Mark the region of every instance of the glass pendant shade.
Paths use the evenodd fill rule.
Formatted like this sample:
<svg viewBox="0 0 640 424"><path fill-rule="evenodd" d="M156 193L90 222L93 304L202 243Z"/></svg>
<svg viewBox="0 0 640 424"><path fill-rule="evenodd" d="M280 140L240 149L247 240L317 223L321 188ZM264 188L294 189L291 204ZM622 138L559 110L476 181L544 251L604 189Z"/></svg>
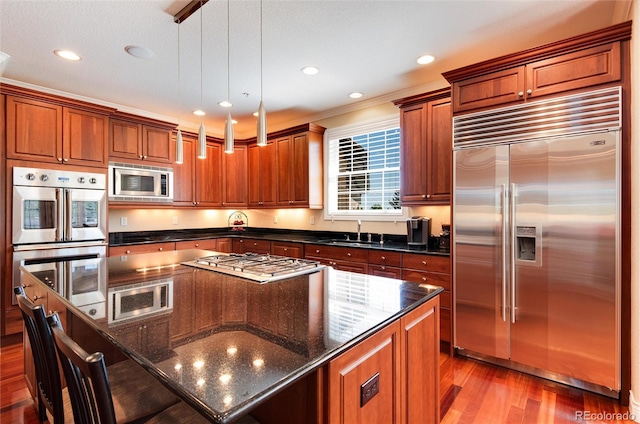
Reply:
<svg viewBox="0 0 640 424"><path fill-rule="evenodd" d="M176 158L175 163L180 164L184 163L183 162L184 153L183 151L184 147L183 144L183 139L182 135L181 130L177 130L176 141Z"/></svg>
<svg viewBox="0 0 640 424"><path fill-rule="evenodd" d="M225 123L224 140L224 153L233 153L234 149L234 141L233 124L230 112L229 112Z"/></svg>
<svg viewBox="0 0 640 424"><path fill-rule="evenodd" d="M266 111L263 104L263 102L261 99L259 106L258 112L257 127L257 146L267 146L267 130L266 115Z"/></svg>
<svg viewBox="0 0 640 424"><path fill-rule="evenodd" d="M206 136L204 124L202 121L199 129L198 142L198 153L197 157L202 159L206 158Z"/></svg>

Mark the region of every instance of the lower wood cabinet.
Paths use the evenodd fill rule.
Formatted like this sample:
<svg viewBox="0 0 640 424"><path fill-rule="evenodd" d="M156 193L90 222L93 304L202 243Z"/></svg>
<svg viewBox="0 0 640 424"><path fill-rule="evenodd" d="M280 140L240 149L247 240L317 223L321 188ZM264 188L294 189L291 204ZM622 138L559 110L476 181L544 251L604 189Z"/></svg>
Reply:
<svg viewBox="0 0 640 424"><path fill-rule="evenodd" d="M232 240L232 252L242 254L246 253L271 254L271 243L269 240L257 239L242 238L240 239L236 238Z"/></svg>
<svg viewBox="0 0 640 424"><path fill-rule="evenodd" d="M296 258L303 258L304 254L304 248L302 243L291 242L271 241L271 254Z"/></svg>
<svg viewBox="0 0 640 424"><path fill-rule="evenodd" d="M130 348L143 354L148 356L152 356L158 352L164 353L170 349L170 323L169 318L164 317L152 319L147 319L130 324L124 325L113 331L118 333L118 338Z"/></svg>
<svg viewBox="0 0 640 424"><path fill-rule="evenodd" d="M130 254L151 253L170 250L175 250L175 242L164 242L162 243L149 243L143 244L129 245L117 246L109 247L109 256L125 256Z"/></svg>

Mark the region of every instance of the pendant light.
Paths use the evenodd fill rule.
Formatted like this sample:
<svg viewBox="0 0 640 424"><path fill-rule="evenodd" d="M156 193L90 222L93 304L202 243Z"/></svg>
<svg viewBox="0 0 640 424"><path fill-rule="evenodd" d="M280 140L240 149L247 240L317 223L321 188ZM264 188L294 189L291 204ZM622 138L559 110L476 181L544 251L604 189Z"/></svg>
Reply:
<svg viewBox="0 0 640 424"><path fill-rule="evenodd" d="M257 146L267 146L267 134L266 111L263 102L263 1L260 0L260 101L258 110L257 129Z"/></svg>
<svg viewBox="0 0 640 424"><path fill-rule="evenodd" d="M225 124L224 139L224 153L233 153L234 149L234 143L233 124L230 111L229 109ZM231 103L230 94L230 0L227 0L227 28L228 36L227 63L228 71L227 75L228 79L227 84L228 92L227 101Z"/></svg>
<svg viewBox="0 0 640 424"><path fill-rule="evenodd" d="M180 128L180 99L181 101L180 90L180 24L178 24L178 49L177 47L178 55L178 128L176 136L176 157L175 164L182 164L183 162L184 151L183 148L183 139L182 134Z"/></svg>
<svg viewBox="0 0 640 424"><path fill-rule="evenodd" d="M197 157L201 159L206 159L206 134L203 119L201 116L201 122L199 130L198 138L198 142ZM203 111L202 102L203 85L202 81L203 77L203 28L202 7L203 3L200 0L200 28L201 36L200 63L201 67L200 84L200 107Z"/></svg>

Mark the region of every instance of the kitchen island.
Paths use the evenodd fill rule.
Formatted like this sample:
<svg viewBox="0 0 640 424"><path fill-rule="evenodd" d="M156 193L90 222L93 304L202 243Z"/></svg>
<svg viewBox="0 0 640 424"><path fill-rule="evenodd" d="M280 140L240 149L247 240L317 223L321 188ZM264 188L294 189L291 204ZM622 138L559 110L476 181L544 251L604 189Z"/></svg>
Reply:
<svg viewBox="0 0 640 424"><path fill-rule="evenodd" d="M61 263L61 267L70 271L64 280L50 280L39 266L23 266L23 281L28 297L61 314L66 331L88 351L103 351L109 364L131 357L163 384L213 422L228 423L248 413L261 422L437 422L440 418L438 405L439 295L443 288L320 267L314 272L264 284L238 277L186 266L181 264L215 252L200 250L183 250L109 258L104 261L105 281L84 281L82 263ZM26 366L27 382L34 380Z"/></svg>

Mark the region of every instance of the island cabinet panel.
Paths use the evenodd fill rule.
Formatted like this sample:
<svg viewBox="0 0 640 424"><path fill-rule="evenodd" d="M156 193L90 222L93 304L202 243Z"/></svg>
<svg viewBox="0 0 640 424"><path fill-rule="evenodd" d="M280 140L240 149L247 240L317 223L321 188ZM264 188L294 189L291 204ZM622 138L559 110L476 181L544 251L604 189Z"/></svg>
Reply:
<svg viewBox="0 0 640 424"><path fill-rule="evenodd" d="M328 366L328 422L332 424L375 424L401 423L401 394L400 389L401 379L401 348L399 323L396 321L330 362Z"/></svg>
<svg viewBox="0 0 640 424"><path fill-rule="evenodd" d="M125 159L127 162L145 164L151 165L153 163L166 165L171 163L172 159L171 125L159 126L150 125L136 121L136 117L131 116L131 120L127 119L111 119L110 124L110 130L109 157L114 158Z"/></svg>
<svg viewBox="0 0 640 424"><path fill-rule="evenodd" d="M291 257L296 258L303 258L304 254L304 245L301 243L292 242L272 241L271 244L271 254L275 255Z"/></svg>
<svg viewBox="0 0 640 424"><path fill-rule="evenodd" d="M247 164L247 146L235 144L234 153L224 154L223 159L222 175L223 187L223 207L231 207L238 208L247 207L248 203L248 190L247 175L248 171ZM211 173L211 169L207 170Z"/></svg>
<svg viewBox="0 0 640 424"><path fill-rule="evenodd" d="M254 143L248 146L248 207L277 207L277 202L276 196L277 190L277 167L276 146L273 140L269 140L266 146L258 146Z"/></svg>
<svg viewBox="0 0 640 424"><path fill-rule="evenodd" d="M171 316L171 340L173 341L182 339L192 335L194 332L194 321L197 314L194 304L195 300L195 286L194 282L196 274L194 270L189 272L174 276L173 279L174 283L173 288L173 308Z"/></svg>
<svg viewBox="0 0 640 424"><path fill-rule="evenodd" d="M452 130L452 116L450 94L450 89L445 89L397 100L393 102L401 108L401 144L400 148L401 172L401 183L400 200L403 205L449 204L451 188Z"/></svg>
<svg viewBox="0 0 640 424"><path fill-rule="evenodd" d="M119 339L128 347L145 355L152 356L160 352L167 352L170 348L170 320L164 316L156 319L146 319L139 323L123 324L114 331Z"/></svg>
<svg viewBox="0 0 640 424"><path fill-rule="evenodd" d="M222 307L222 324L226 325L233 324L247 324L247 319L248 285L249 283L244 284L224 284L222 291L221 301ZM234 277L225 276L221 279L229 279Z"/></svg>
<svg viewBox="0 0 640 424"><path fill-rule="evenodd" d="M7 157L15 159L105 168L108 164L108 116L104 114L65 106L45 101L17 97L9 95L6 100Z"/></svg>

